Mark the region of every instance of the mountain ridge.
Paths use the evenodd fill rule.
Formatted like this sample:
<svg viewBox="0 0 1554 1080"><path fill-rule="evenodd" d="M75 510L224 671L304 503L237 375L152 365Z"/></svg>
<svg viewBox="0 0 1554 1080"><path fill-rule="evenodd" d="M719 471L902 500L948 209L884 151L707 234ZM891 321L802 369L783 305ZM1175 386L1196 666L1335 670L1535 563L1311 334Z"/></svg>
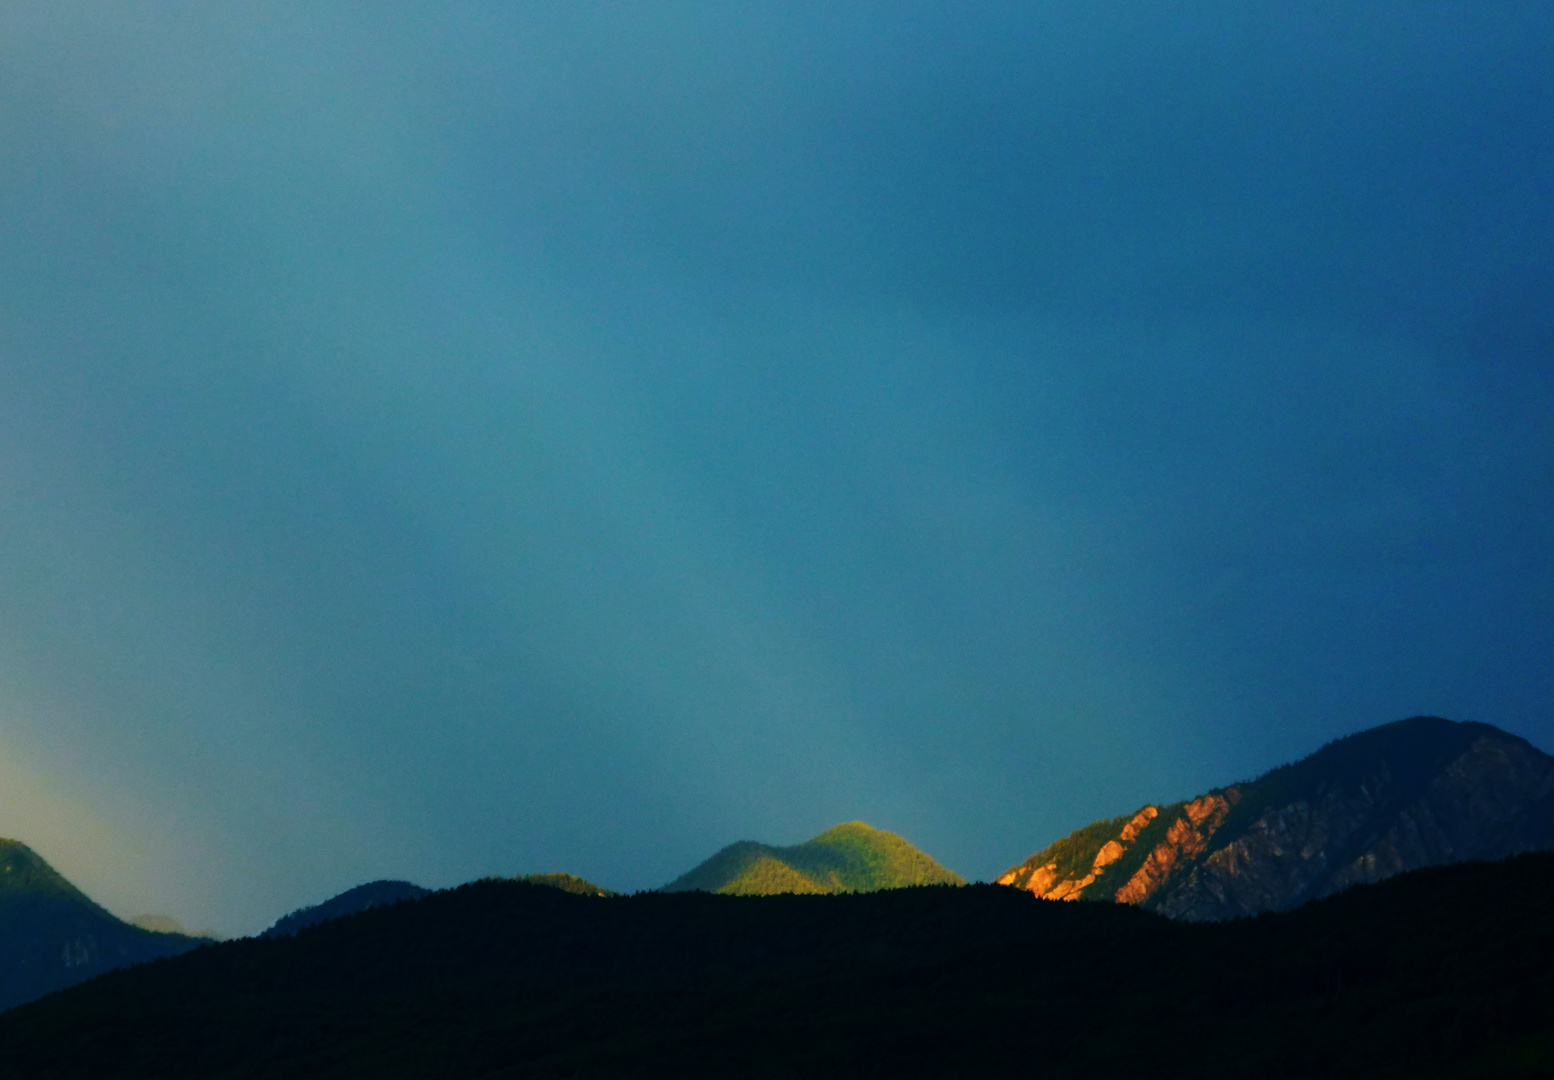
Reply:
<svg viewBox="0 0 1554 1080"><path fill-rule="evenodd" d="M293 936L308 927L383 905L418 899L431 891L407 881L383 879L356 886L315 905L305 906L283 916L258 936L265 938Z"/></svg>
<svg viewBox="0 0 1554 1080"><path fill-rule="evenodd" d="M275 938L293 936L307 928L382 906L420 900L436 891L406 881L389 879L382 879L351 888L318 904L303 907L283 916L258 936L262 938ZM618 895L576 875L560 872L519 875L510 879L492 879L517 881L579 895L604 897Z"/></svg>
<svg viewBox="0 0 1554 1080"><path fill-rule="evenodd" d="M175 955L208 943L202 939L174 933L161 933L137 927L115 917L71 883L28 846L17 840L0 838L0 1009L5 1009L130 964Z"/></svg>
<svg viewBox="0 0 1554 1080"><path fill-rule="evenodd" d="M326 923L294 937L238 940L107 976L0 1016L6 1068L35 1080L112 1076L125 1080L201 1080L213 1076L422 1078L428 1076L1013 1076L1146 1075L1187 1079L1542 1075L1554 1062L1548 1019L1554 1000L1553 852L1426 869L1307 904L1301 910L1215 923L1183 923L1129 905L1043 903L993 884L769 897L649 892L606 900L509 879L489 879Z"/></svg>
<svg viewBox="0 0 1554 1080"><path fill-rule="evenodd" d="M1521 738L1486 724L1417 716L1335 739L1304 759L1271 769L1255 778L1170 804L1149 804L1130 814L1090 824L1034 854L995 880L1053 900L1114 900L1190 920L1218 919L1291 908L1354 884L1372 883L1404 871L1470 859L1493 858L1554 846L1554 760Z"/></svg>

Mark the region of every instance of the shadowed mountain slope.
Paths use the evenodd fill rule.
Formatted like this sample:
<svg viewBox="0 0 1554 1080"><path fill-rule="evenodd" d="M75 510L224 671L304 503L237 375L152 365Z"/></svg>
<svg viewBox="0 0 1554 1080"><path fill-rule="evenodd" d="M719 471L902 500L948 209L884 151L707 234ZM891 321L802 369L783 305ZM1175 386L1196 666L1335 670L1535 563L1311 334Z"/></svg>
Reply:
<svg viewBox="0 0 1554 1080"><path fill-rule="evenodd" d="M0 1009L22 1003L120 967L187 951L204 942L181 934L153 932L125 923L94 903L27 846L16 840L0 840Z"/></svg>
<svg viewBox="0 0 1554 1080"><path fill-rule="evenodd" d="M901 889L864 894L759 897L650 893L607 899L497 879L357 913L285 938L238 940L103 977L0 1016L5 1069L28 1080L318 1078L714 1076L792 1077L1128 1076L1222 1078L1517 1076L1554 1066L1554 910L1554 854L1538 853L1495 864L1473 863L1418 871L1285 912L1229 922L1184 924L1124 905L1048 903L997 885Z"/></svg>
<svg viewBox="0 0 1554 1080"><path fill-rule="evenodd" d="M896 834L879 830L859 821L835 826L804 843L782 848L750 841L733 843L662 889L666 892L698 891L737 895L813 894L872 891L930 884L963 885L965 881Z"/></svg>
<svg viewBox="0 0 1554 1080"><path fill-rule="evenodd" d="M291 936L307 927L382 905L417 899L428 894L429 890L405 881L391 880L380 880L355 887L317 905L301 908L281 918L260 936L268 938Z"/></svg>
<svg viewBox="0 0 1554 1080"><path fill-rule="evenodd" d="M381 880L355 887L320 904L300 909L283 917L259 936L267 938L293 936L304 928L383 905L419 899L430 894L430 890L408 882L395 880ZM617 895L569 872L525 875L512 879L576 894L604 897Z"/></svg>
<svg viewBox="0 0 1554 1080"><path fill-rule="evenodd" d="M1554 848L1554 760L1519 738L1488 725L1419 716L1339 739L1299 762L1274 769L1256 780L1218 789L1177 804L1144 806L1138 812L1086 826L1034 855L997 879L1047 899L1117 900L1193 921L1288 909L1355 884L1376 882L1404 871L1472 859L1491 859L1531 850Z"/></svg>

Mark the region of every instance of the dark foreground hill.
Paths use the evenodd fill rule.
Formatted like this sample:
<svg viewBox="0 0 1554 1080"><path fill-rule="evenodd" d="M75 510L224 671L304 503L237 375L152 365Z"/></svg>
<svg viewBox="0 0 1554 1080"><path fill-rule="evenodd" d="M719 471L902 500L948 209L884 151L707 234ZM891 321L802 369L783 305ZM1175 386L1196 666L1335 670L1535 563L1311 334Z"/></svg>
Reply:
<svg viewBox="0 0 1554 1080"><path fill-rule="evenodd" d="M1116 900L1185 919L1214 919L1289 908L1359 883L1372 883L1405 871L1471 859L1494 859L1525 851L1554 848L1554 760L1522 739L1485 724L1420 717L1368 730L1332 743L1299 762L1277 768L1254 781L1232 785L1177 804L1144 806L1137 812L1087 826L1034 855L997 879L1048 899Z"/></svg>
<svg viewBox="0 0 1554 1080"><path fill-rule="evenodd" d="M508 881L488 881L323 923L283 939L234 941L110 975L0 1015L0 1045L7 1074L35 1078L571 1077L664 1076L1420 1077L1525 1075L1554 1063L1554 855L1537 853L1498 863L1433 868L1345 892L1295 911L1221 923L1180 923L1125 905L1050 903L1002 886L928 887L863 894L758 897L650 893L607 899Z"/></svg>
<svg viewBox="0 0 1554 1080"><path fill-rule="evenodd" d="M901 837L858 821L837 825L802 844L780 847L747 840L729 845L704 862L663 888L665 892L698 891L736 895L774 895L786 893L819 893L864 892L921 885L964 884L964 880Z"/></svg>
<svg viewBox="0 0 1554 1080"><path fill-rule="evenodd" d="M93 902L26 845L14 840L0 840L0 1010L33 999L120 967L186 951L205 942L185 935L148 930L123 922Z"/></svg>

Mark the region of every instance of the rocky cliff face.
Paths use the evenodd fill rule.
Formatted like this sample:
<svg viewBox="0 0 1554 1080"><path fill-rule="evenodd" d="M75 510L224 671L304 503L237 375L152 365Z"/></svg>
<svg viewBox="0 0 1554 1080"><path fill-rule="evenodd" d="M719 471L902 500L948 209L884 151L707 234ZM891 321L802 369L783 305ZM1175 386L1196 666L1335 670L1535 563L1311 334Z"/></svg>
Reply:
<svg viewBox="0 0 1554 1080"><path fill-rule="evenodd" d="M1497 858L1527 850L1554 848L1554 760L1521 739L1487 725L1417 717L1341 739L1300 762L1277 769L1252 782L1222 788L1181 804L1145 807L1135 814L1086 827L1035 855L997 879L1049 899L1106 899L1143 906L1180 919L1205 920L1289 908L1354 884L1377 881L1406 870L1462 860Z"/></svg>

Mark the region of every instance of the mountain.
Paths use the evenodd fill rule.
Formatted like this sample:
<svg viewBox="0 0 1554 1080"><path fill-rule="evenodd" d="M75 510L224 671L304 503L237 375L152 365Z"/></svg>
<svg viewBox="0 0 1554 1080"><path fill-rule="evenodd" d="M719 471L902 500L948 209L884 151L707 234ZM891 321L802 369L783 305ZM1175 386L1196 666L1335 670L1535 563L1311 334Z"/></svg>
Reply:
<svg viewBox="0 0 1554 1080"><path fill-rule="evenodd" d="M1182 923L1128 905L1048 903L997 885L900 889L838 895L720 896L697 892L601 898L510 880L488 880L327 922L294 937L237 940L115 973L0 1015L3 1073L38 1080L107 1076L122 1080L246 1077L328 1078L711 1076L1145 1076L1165 1078L1428 1077L1543 1075L1554 1062L1554 853L1419 870L1282 913L1213 923Z"/></svg>
<svg viewBox="0 0 1554 1080"><path fill-rule="evenodd" d="M663 888L664 892L696 891L744 895L863 892L931 884L964 885L964 880L900 837L859 822L837 825L802 844L786 847L776 847L752 841L735 842Z"/></svg>
<svg viewBox="0 0 1554 1080"><path fill-rule="evenodd" d="M320 904L300 909L283 917L259 936L266 938L293 936L304 928L383 905L419 899L432 891L406 881L381 880L355 887ZM515 880L578 894L604 897L618 895L575 875L567 873L524 874Z"/></svg>
<svg viewBox="0 0 1554 1080"><path fill-rule="evenodd" d="M283 917L259 936L269 938L292 936L307 927L382 905L417 899L428 894L429 890L405 881L391 880L380 880L355 887L319 904L299 909Z"/></svg>
<svg viewBox="0 0 1554 1080"><path fill-rule="evenodd" d="M17 840L0 840L0 1009L18 1005L116 968L188 951L204 942L185 935L153 932L125 923L94 903L27 846Z"/></svg>
<svg viewBox="0 0 1554 1080"><path fill-rule="evenodd" d="M220 935L211 930L189 931L170 916L155 914L142 914L131 918L128 923L141 929L162 934L172 934L212 940L220 940Z"/></svg>
<svg viewBox="0 0 1554 1080"><path fill-rule="evenodd" d="M514 879L525 883L550 887L578 895L612 897L621 895L613 891L607 890L571 873L541 873L522 875Z"/></svg>
<svg viewBox="0 0 1554 1080"><path fill-rule="evenodd" d="M1047 847L996 880L1048 899L1116 900L1187 920L1210 920L1290 908L1356 884L1373 883L1405 871L1466 860L1498 858L1520 852L1554 847L1554 759L1522 740L1489 725L1418 716L1336 740L1301 761L1275 769L1253 781L1230 785L1172 805L1146 805L1134 813L1092 824Z"/></svg>

